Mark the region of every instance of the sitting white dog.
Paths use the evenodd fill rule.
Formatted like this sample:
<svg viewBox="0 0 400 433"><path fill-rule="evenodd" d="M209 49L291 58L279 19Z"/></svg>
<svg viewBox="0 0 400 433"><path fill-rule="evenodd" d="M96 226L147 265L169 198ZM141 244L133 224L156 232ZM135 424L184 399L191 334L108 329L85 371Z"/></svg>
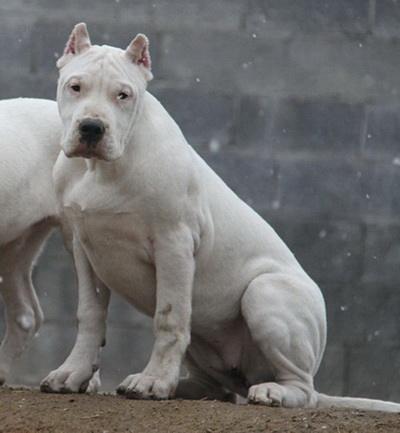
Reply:
<svg viewBox="0 0 400 433"><path fill-rule="evenodd" d="M335 406L400 412L400 404L364 399L330 397L314 391L313 380L321 361L326 342L326 317L324 301L319 289L300 266L293 255L269 225L233 193L187 143L179 128L163 107L146 89L147 82L152 78L147 37L138 34L125 51L107 46L92 46L85 25L80 23L74 28L58 66L60 70L57 99L63 126L62 146L64 151L57 160L54 171L55 186L65 231L70 236L79 280L78 336L71 354L60 368L52 372L41 384L44 391L78 391L97 368L99 350L104 340L109 289L115 290L143 312L154 317L155 344L148 364L142 373L128 376L117 389L128 397L164 399L174 396L197 398L224 398L226 390L248 397L249 402L288 407L318 407ZM180 368L184 358L191 376L179 383Z"/></svg>
<svg viewBox="0 0 400 433"><path fill-rule="evenodd" d="M31 281L32 266L41 246L56 222L56 202L52 180L52 170L60 150L61 123L55 101L22 98L0 101L0 118L1 130L0 147L1 151L0 168L0 290L5 305L6 332L0 347L0 385L4 382L16 358L20 355L30 339L38 331L43 319L43 314Z"/></svg>

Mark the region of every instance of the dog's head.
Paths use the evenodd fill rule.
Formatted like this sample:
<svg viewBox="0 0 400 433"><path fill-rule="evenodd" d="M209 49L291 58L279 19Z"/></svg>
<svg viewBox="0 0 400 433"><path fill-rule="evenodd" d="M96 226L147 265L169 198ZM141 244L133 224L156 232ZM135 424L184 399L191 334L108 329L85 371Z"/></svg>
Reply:
<svg viewBox="0 0 400 433"><path fill-rule="evenodd" d="M139 112L148 81L152 79L148 38L144 35L138 34L125 50L112 47L91 45L89 36L85 23L76 24L70 36L62 56L56 64L60 71L57 92L57 101L63 125L62 147L67 157L76 157L95 158L111 161L121 158L129 136Z"/></svg>

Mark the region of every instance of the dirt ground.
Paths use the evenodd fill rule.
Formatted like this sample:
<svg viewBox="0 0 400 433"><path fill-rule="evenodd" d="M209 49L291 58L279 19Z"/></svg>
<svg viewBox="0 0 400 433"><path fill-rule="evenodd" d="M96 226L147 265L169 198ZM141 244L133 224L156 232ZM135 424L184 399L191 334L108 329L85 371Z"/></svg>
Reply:
<svg viewBox="0 0 400 433"><path fill-rule="evenodd" d="M128 432L133 433L206 433L273 432L277 433L328 432L339 433L400 432L400 414L387 414L376 412L346 411L340 410L293 410L207 401L192 402L175 400L160 402L127 400L121 397L109 395L66 395L44 394L34 390L11 390L7 388L0 390L0 433L98 433Z"/></svg>

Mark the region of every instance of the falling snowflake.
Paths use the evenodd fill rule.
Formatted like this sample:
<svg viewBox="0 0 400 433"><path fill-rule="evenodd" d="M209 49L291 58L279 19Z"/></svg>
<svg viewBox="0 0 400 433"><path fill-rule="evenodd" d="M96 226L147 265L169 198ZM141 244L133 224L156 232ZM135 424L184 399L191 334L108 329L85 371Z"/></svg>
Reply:
<svg viewBox="0 0 400 433"><path fill-rule="evenodd" d="M280 202L279 200L275 200L273 201L272 202L272 209L276 210L280 208Z"/></svg>
<svg viewBox="0 0 400 433"><path fill-rule="evenodd" d="M220 149L221 145L220 141L215 138L212 138L209 143L209 148L210 152L215 153L217 153Z"/></svg>

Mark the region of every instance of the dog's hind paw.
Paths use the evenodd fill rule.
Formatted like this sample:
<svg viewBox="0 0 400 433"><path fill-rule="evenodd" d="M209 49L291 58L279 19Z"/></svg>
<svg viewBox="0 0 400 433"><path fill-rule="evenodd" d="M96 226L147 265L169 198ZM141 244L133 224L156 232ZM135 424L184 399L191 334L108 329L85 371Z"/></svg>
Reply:
<svg viewBox="0 0 400 433"><path fill-rule="evenodd" d="M282 386L278 384L273 382L263 383L251 386L248 393L248 399L249 403L257 404L261 404L269 406L279 407L282 406L282 403L284 395L284 390Z"/></svg>

